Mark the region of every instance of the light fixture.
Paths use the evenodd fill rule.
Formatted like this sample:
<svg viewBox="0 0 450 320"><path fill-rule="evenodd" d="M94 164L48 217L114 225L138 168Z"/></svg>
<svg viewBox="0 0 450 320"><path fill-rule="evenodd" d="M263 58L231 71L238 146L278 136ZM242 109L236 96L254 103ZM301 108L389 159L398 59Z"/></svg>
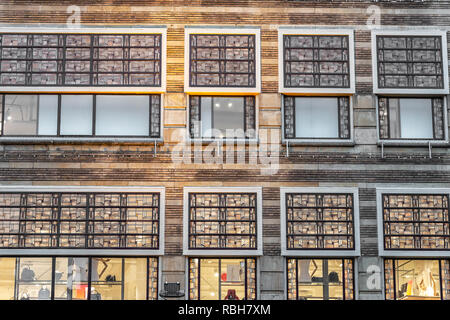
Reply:
<svg viewBox="0 0 450 320"><path fill-rule="evenodd" d="M214 276L217 277L220 275L218 273L214 273Z"/></svg>
<svg viewBox="0 0 450 320"><path fill-rule="evenodd" d="M229 104L228 102L228 106L230 109L233 105L234 104L230 102Z"/></svg>
<svg viewBox="0 0 450 320"><path fill-rule="evenodd" d="M215 105L216 108L219 108L220 106L219 102L218 104L217 102Z"/></svg>
<svg viewBox="0 0 450 320"><path fill-rule="evenodd" d="M210 293L211 296L215 296L215 293L213 292Z"/></svg>
<svg viewBox="0 0 450 320"><path fill-rule="evenodd" d="M12 115L11 117L10 109L8 108L5 115L7 120L9 121L12 120Z"/></svg>

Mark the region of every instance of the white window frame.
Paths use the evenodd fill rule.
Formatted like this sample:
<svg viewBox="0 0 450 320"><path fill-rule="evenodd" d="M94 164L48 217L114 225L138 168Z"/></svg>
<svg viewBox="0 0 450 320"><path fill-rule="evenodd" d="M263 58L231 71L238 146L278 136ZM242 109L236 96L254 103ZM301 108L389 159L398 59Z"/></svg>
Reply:
<svg viewBox="0 0 450 320"><path fill-rule="evenodd" d="M312 95L310 94L345 95L351 95L355 94L355 58L354 29L345 29L341 28L337 29L311 28L300 28L284 26L280 26L278 29L278 48L279 92L285 94L305 94ZM349 44L349 62L350 88L320 88L316 87L306 88L284 88L284 49L283 36L285 35L307 35L312 36L317 35L348 36Z"/></svg>
<svg viewBox="0 0 450 320"><path fill-rule="evenodd" d="M37 248L15 249L6 249L0 248L0 255L11 256L37 256L41 255L58 256L65 256L69 255L74 256L93 256L97 255L106 256L160 256L164 255L164 249L165 211L165 187L136 187L90 186L0 186L0 192L64 192L62 193L79 192L86 193L91 192L120 193L131 192L156 193L160 193L159 206L159 249L116 249L112 248L104 249L85 248L81 249L70 249L66 248L54 249L41 249Z"/></svg>
<svg viewBox="0 0 450 320"><path fill-rule="evenodd" d="M380 188L376 187L377 207L377 225L378 247L379 256L389 258L402 258L407 257L428 258L426 257L435 258L450 258L450 250L444 251L446 250L408 249L401 250L403 249L386 250L384 247L384 229L383 208L382 195L385 194L447 194L450 198L450 189L446 188L430 188L426 187L420 188L406 188L408 187L400 188Z"/></svg>
<svg viewBox="0 0 450 320"><path fill-rule="evenodd" d="M287 257L299 258L302 257L311 257L324 258L329 257L352 258L360 256L360 244L359 203L359 193L357 187L280 187L280 204L281 242L281 255ZM339 249L296 249L292 250L287 248L287 234L286 225L287 221L286 202L286 193L325 193L329 194L338 193L346 193L353 194L353 214L354 244L354 249L343 250Z"/></svg>
<svg viewBox="0 0 450 320"><path fill-rule="evenodd" d="M397 94L402 95L406 94L425 95L445 95L449 94L448 60L447 43L447 36L446 31L439 29L432 30L428 29L426 30L406 29L392 29L390 30L372 30L371 35L372 66L373 76L373 92L380 95L387 94ZM401 88L378 88L378 61L377 57L378 53L377 48L377 36L390 36L441 36L442 63L444 88L440 89L424 89L416 88L412 89L408 88L403 89Z"/></svg>
<svg viewBox="0 0 450 320"><path fill-rule="evenodd" d="M282 144L305 145L322 145L345 146L352 146L355 144L354 139L354 132L353 109L353 95L348 96L349 100L349 107L350 135L348 139L332 138L319 138L315 139L301 138L285 138L285 119L284 98L282 95L281 100L281 111L282 121L281 130ZM325 96L306 96L312 98L318 97L319 98ZM326 96L335 98L334 97L338 98L338 95ZM294 113L296 112L294 105ZM295 99L298 96L294 96Z"/></svg>
<svg viewBox="0 0 450 320"><path fill-rule="evenodd" d="M262 218L262 187L184 187L183 210L183 255L197 257L224 257L228 256L251 257L261 256L263 253ZM189 249L189 193L203 193L201 192L212 193L257 193L256 227L257 235L256 245L257 245L256 249Z"/></svg>
<svg viewBox="0 0 450 320"><path fill-rule="evenodd" d="M162 42L161 45L161 86L151 86L147 87L141 86L119 87L97 86L63 86L59 87L55 86L12 86L4 87L4 91L11 93L15 92L26 93L24 92L37 93L97 93L136 93L161 94L166 91L167 33L167 26L152 26L135 28L133 27L116 27L112 26L100 27L82 27L78 28L58 27L29 27L19 26L13 27L0 28L0 33L40 33L45 34L49 33L70 34L160 34Z"/></svg>
<svg viewBox="0 0 450 320"><path fill-rule="evenodd" d="M445 146L449 144L448 119L448 96L443 96L443 116L444 138L439 140L429 139L381 139L380 135L379 112L379 97L396 98L401 99L411 97L409 96L394 96L384 95L376 95L375 101L376 105L376 117L377 139L377 145L396 146L403 146L407 145L414 146ZM424 96L419 98L430 99L440 97L438 96ZM390 122L388 125L390 126ZM434 123L433 126L434 129Z"/></svg>
<svg viewBox="0 0 450 320"><path fill-rule="evenodd" d="M185 49L184 53L185 57L184 72L184 92L190 95L219 95L230 94L253 95L259 94L261 91L261 50L260 27L247 27L243 26L237 27L230 27L194 26L196 27L185 26ZM256 85L254 88L250 87L190 87L190 34L224 34L222 35L230 34L244 34L255 35L255 66L256 70L255 81Z"/></svg>

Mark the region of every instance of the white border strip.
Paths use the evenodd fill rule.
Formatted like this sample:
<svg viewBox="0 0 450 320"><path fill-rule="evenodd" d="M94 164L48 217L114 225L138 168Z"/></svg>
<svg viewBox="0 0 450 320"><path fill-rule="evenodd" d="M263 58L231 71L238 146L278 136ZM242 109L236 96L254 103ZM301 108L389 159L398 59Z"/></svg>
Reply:
<svg viewBox="0 0 450 320"><path fill-rule="evenodd" d="M262 213L262 187L184 187L183 212L183 255L188 256L215 256L219 257L224 256L239 256L246 257L261 256L263 253L263 238L262 234L263 230ZM197 193L257 193L257 217L256 215L257 223L257 249L253 250L225 249L189 249L189 193Z"/></svg>
<svg viewBox="0 0 450 320"><path fill-rule="evenodd" d="M0 256L14 256L61 255L75 255L92 256L96 255L125 256L159 256L164 255L165 227L165 187L139 187L127 186L123 187L103 186L98 187L92 186L0 186L0 193L3 192L81 192L85 193L92 192L144 192L152 193L155 192L160 193L159 232L159 250L149 249L93 249L89 248L83 249L35 249L31 248L23 249L0 249Z"/></svg>
<svg viewBox="0 0 450 320"><path fill-rule="evenodd" d="M279 93L292 94L299 93L310 94L314 93L321 94L355 94L355 57L354 34L354 29L332 29L310 28L297 28L293 29L279 26L278 31L278 53L279 87ZM284 49L283 36L285 35L345 35L349 37L349 62L350 84L350 88L319 88L315 87L311 88L284 88Z"/></svg>
<svg viewBox="0 0 450 320"><path fill-rule="evenodd" d="M245 94L257 94L261 92L261 49L260 28L249 28L211 27L207 28L197 27L185 27L184 59L184 92L190 94L208 93L217 94L223 93L236 94L240 93ZM256 66L255 64L256 72L256 87L190 87L190 41L189 39L191 34L242 34L255 35L255 54Z"/></svg>
<svg viewBox="0 0 450 320"><path fill-rule="evenodd" d="M421 250L385 250L384 245L384 229L382 197L383 194L446 194L450 196L450 189L440 188L429 188L425 187L421 188L380 188L376 187L377 211L377 225L378 245L379 257L390 257L394 258L399 257L431 257L435 258L442 257L446 258L450 257L450 250L445 251L420 249Z"/></svg>
<svg viewBox="0 0 450 320"><path fill-rule="evenodd" d="M427 94L434 95L444 95L449 94L448 62L447 39L447 33L438 29L433 30L427 29L410 30L398 29L371 30L371 49L372 59L373 81L373 92L376 94L400 94L398 95L406 94L423 95ZM405 88L406 89L380 88L378 86L378 73L377 44L376 39L378 35L383 36L390 36L388 35L397 36L440 36L442 40L441 43L443 74L444 89L425 89L415 88L411 89Z"/></svg>
<svg viewBox="0 0 450 320"><path fill-rule="evenodd" d="M358 188L338 187L280 187L280 204L281 242L281 255L291 257L356 257L360 256L360 234L359 211L359 197ZM349 193L353 194L354 214L354 240L355 250L300 250L302 249L290 250L287 249L286 236L287 232L286 227L286 193L327 193L331 194L336 193Z"/></svg>

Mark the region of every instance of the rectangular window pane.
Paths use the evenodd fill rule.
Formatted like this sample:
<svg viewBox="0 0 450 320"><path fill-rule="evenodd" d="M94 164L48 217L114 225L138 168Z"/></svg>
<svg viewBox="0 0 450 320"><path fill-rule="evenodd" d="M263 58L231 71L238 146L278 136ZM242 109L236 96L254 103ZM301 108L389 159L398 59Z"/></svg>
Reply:
<svg viewBox="0 0 450 320"><path fill-rule="evenodd" d="M212 137L213 134L212 129L212 97L201 97L201 103L200 107L201 115L200 114L201 123L202 137Z"/></svg>
<svg viewBox="0 0 450 320"><path fill-rule="evenodd" d="M38 135L57 135L58 108L58 95L39 95L38 120Z"/></svg>
<svg viewBox="0 0 450 320"><path fill-rule="evenodd" d="M16 258L5 258L1 257L0 260L0 300L14 300L15 275Z"/></svg>
<svg viewBox="0 0 450 320"><path fill-rule="evenodd" d="M244 130L244 98L222 98L214 97L213 100L213 125L214 129L220 131L221 137L228 137L227 130L231 130L231 137L242 136L241 134L237 134L236 130Z"/></svg>
<svg viewBox="0 0 450 320"><path fill-rule="evenodd" d="M147 258L126 258L124 264L124 300L145 300L147 291Z"/></svg>
<svg viewBox="0 0 450 320"><path fill-rule="evenodd" d="M92 135L93 102L93 99L91 95L61 95L61 122L60 135Z"/></svg>
<svg viewBox="0 0 450 320"><path fill-rule="evenodd" d="M37 122L38 100L38 95L5 95L4 135L37 135Z"/></svg>
<svg viewBox="0 0 450 320"><path fill-rule="evenodd" d="M200 259L200 268L201 272L200 277L200 300L220 300L219 289L220 276L219 263L219 259Z"/></svg>
<svg viewBox="0 0 450 320"><path fill-rule="evenodd" d="M18 258L19 264L18 268L19 272L19 278L16 284L17 296L19 300L51 300L52 280L52 258L44 258L24 257L22 258Z"/></svg>
<svg viewBox="0 0 450 320"><path fill-rule="evenodd" d="M315 98L297 97L295 100L296 133L298 138L339 138L338 117L338 102L337 98Z"/></svg>
<svg viewBox="0 0 450 320"><path fill-rule="evenodd" d="M91 300L122 300L122 258L92 258L91 283Z"/></svg>
<svg viewBox="0 0 450 320"><path fill-rule="evenodd" d="M441 296L439 266L439 260L395 260L394 262L396 286L398 292L397 299L402 300L440 300Z"/></svg>
<svg viewBox="0 0 450 320"><path fill-rule="evenodd" d="M149 96L145 95L128 96L116 95L98 95L96 98L96 135L129 136L149 136Z"/></svg>
<svg viewBox="0 0 450 320"><path fill-rule="evenodd" d="M54 279L55 283L55 293L54 300L86 300L88 292L88 275L89 263L88 258L78 257L64 258L56 258Z"/></svg>
<svg viewBox="0 0 450 320"><path fill-rule="evenodd" d="M400 99L400 116L401 138L408 138L413 139L415 138L426 139L424 138L433 139L433 125L432 114L431 99Z"/></svg>

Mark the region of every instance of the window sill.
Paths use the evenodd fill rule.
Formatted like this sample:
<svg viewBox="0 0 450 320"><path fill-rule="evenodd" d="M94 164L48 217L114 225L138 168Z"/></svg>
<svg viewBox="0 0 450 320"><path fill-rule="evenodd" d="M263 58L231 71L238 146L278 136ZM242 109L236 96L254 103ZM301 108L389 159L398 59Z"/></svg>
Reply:
<svg viewBox="0 0 450 320"><path fill-rule="evenodd" d="M237 139L224 139L204 138L195 138L193 139L189 138L188 142L193 144L194 143L209 144L213 143L230 144L238 143L247 144L251 144L249 143L255 144L259 143L259 139L255 138L249 139L235 138Z"/></svg>
<svg viewBox="0 0 450 320"><path fill-rule="evenodd" d="M262 250L254 249L230 249L212 248L210 249L186 249L182 252L184 256L214 256L212 257L221 256L238 256L247 257L258 256L262 256L263 254Z"/></svg>
<svg viewBox="0 0 450 320"><path fill-rule="evenodd" d="M450 146L449 141L445 140L378 140L378 145L381 146L397 146L402 147L400 146L421 147L429 147L430 145L433 147L446 147Z"/></svg>
<svg viewBox="0 0 450 320"><path fill-rule="evenodd" d="M118 138L112 137L6 137L2 136L4 137L0 137L0 144L60 144L58 143L67 144L140 144L144 143L153 144L163 144L163 138L133 137L122 137Z"/></svg>
<svg viewBox="0 0 450 320"><path fill-rule="evenodd" d="M285 145L302 146L348 146L350 147L355 145L355 144L354 140L350 139L341 139L343 140L337 139L283 139L281 143Z"/></svg>
<svg viewBox="0 0 450 320"><path fill-rule="evenodd" d="M281 249L281 256L294 257L358 257L361 255L359 250L355 249L333 249L335 250L329 249L301 249Z"/></svg>

